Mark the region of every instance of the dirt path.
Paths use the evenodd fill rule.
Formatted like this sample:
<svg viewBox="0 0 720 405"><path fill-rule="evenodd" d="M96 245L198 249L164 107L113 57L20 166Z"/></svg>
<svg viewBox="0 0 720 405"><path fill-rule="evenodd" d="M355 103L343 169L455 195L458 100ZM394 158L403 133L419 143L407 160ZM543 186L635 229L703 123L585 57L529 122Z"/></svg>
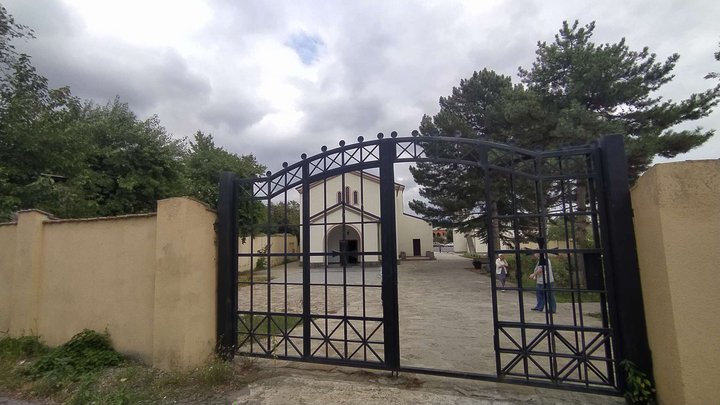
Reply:
<svg viewBox="0 0 720 405"><path fill-rule="evenodd" d="M389 373L309 364L257 359L254 366L258 369L257 380L238 392L231 393L225 398L228 404L254 404L277 405L292 404L325 405L332 404L355 405L379 404L386 405L442 404L478 404L482 405L527 404L537 404L620 405L625 403L622 398L504 384L401 373L400 377L391 377Z"/></svg>

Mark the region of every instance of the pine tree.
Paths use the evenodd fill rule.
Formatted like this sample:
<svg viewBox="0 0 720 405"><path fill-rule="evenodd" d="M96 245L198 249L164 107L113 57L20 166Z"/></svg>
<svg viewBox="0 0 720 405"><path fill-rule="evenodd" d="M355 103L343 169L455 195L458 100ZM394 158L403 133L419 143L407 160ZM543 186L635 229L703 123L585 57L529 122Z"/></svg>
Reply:
<svg viewBox="0 0 720 405"><path fill-rule="evenodd" d="M440 97L440 112L433 117L423 116L420 127L421 136L455 136L507 143L533 150L554 150L564 146L586 144L610 133L619 133L625 136L631 182L645 170L656 156L672 157L701 145L714 134L714 130L673 130L675 125L707 116L720 99L720 85L677 102L664 99L656 93L675 76L671 74L679 57L676 53L660 63L647 47L639 51L631 51L622 38L618 43L597 45L592 40L595 22L581 27L576 20L573 24L564 23L553 43L538 42L535 61L530 69L519 68L520 84L513 84L511 78L485 69L460 82L449 97ZM482 169L453 167L444 164L422 163L412 169L415 180L422 188L420 193L428 202L412 201L410 207L437 225L458 227L462 231L475 231L484 239L487 234L485 214L493 209L499 214L532 210L532 185L519 185L514 196L509 195L502 184L493 185L492 195L497 196L496 201L485 202L484 175ZM427 156L442 157L452 153L445 147L427 146ZM573 193L581 210L585 203L585 190L579 183ZM576 238L585 240L587 227L579 218ZM530 226L521 239L531 239L537 236ZM546 203L552 204L552 191Z"/></svg>

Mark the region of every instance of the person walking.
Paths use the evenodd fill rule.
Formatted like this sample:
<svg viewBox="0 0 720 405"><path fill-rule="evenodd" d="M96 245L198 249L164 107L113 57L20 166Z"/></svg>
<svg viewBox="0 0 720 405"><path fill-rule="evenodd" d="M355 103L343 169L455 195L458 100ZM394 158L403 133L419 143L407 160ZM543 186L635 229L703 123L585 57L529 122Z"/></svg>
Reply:
<svg viewBox="0 0 720 405"><path fill-rule="evenodd" d="M496 276L500 281L502 289L499 291L504 292L504 289L508 271L509 265L502 254L499 254L497 258L495 263L496 269Z"/></svg>
<svg viewBox="0 0 720 405"><path fill-rule="evenodd" d="M556 303L554 289L554 277L552 269L552 263L546 255L541 256L537 253L533 255L538 261L536 266L532 274L528 278L536 280L536 298L537 302L535 307L530 309L534 311L541 311L546 310L550 313L556 313Z"/></svg>

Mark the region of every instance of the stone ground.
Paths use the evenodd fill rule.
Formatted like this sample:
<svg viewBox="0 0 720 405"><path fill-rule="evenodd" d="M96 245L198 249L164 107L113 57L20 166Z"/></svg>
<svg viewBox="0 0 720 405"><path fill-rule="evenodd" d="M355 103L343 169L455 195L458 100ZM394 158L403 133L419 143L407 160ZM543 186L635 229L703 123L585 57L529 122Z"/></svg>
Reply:
<svg viewBox="0 0 720 405"><path fill-rule="evenodd" d="M496 371L493 331L492 304L490 278L473 269L470 260L453 253L438 253L435 261L403 261L398 268L401 365L495 375ZM379 268L366 268L363 276L361 268L355 267L343 272L343 268L312 269L311 282L342 285L344 276L347 288L315 286L311 287L311 310L317 327L312 327L313 348L320 357L340 358L346 348L351 355L360 346L352 343L344 347L344 333L353 338L355 330L361 336L366 328L369 335L379 323L352 321L352 327L338 326L338 320L323 321L323 314L383 317ZM526 341L530 341L542 332L542 326L551 322L557 325L580 325L600 327L602 322L596 316L600 311L598 303L586 303L581 307L568 303L558 303L557 313L552 315L529 310L535 305L535 295L533 291L522 294L516 291L497 292L498 318L502 321L520 321L522 316L527 323L534 323L539 328L526 330ZM267 311L269 294L271 311L302 314L302 286L289 286L260 284L251 289L247 287L239 289L239 308L250 309L251 301L254 311ZM565 341L543 339L534 349L538 351L548 351L551 344L560 352L571 352L570 346L581 346L584 338L587 344L596 335L561 332ZM285 269L281 265L270 270L273 283L302 283L302 272L295 262ZM521 330L512 329L500 335L500 345L505 348L516 348L510 338L522 342ZM369 345L378 356L382 356L382 326L372 336L377 343ZM253 343L252 350L247 344L242 350L259 353L274 342L269 338L261 342L263 346ZM540 374L551 366L537 358L538 365L527 363L530 371ZM302 348L302 324L292 331L294 347ZM279 354L297 355L297 350L283 342L275 351ZM352 358L372 360L376 359L372 352L360 348ZM322 345L323 334L338 339L332 346ZM503 364L507 364L513 357L502 358ZM525 366L521 361L517 366L517 372ZM600 355L599 349L593 355Z"/></svg>
<svg viewBox="0 0 720 405"><path fill-rule="evenodd" d="M624 398L506 384L403 373L398 377L391 377L388 372L382 372L261 359L255 361L255 365L260 369L258 379L239 392L229 393L226 399L229 404L260 404L273 405L296 404L318 405L333 404L352 405L371 404L394 405L429 404L477 404L481 405L522 404L537 404L620 405L625 403Z"/></svg>

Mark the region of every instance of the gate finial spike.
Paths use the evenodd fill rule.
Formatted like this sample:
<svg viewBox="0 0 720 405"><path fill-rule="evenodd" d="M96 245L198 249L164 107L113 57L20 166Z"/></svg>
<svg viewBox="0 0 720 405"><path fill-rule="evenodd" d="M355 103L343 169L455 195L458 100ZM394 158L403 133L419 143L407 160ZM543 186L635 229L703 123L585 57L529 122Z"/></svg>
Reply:
<svg viewBox="0 0 720 405"><path fill-rule="evenodd" d="M289 165L288 164L287 162L283 162L282 165L283 168L285 168Z"/></svg>
<svg viewBox="0 0 720 405"><path fill-rule="evenodd" d="M417 130L413 130L411 133L412 136L415 137L419 136L419 132Z"/></svg>
<svg viewBox="0 0 720 405"><path fill-rule="evenodd" d="M327 146L323 145L321 148L322 153L323 152L326 152L327 150Z"/></svg>
<svg viewBox="0 0 720 405"><path fill-rule="evenodd" d="M357 140L358 140L359 143L362 143L364 141L364 137L362 136L358 136Z"/></svg>
<svg viewBox="0 0 720 405"><path fill-rule="evenodd" d="M384 134L381 132L377 134L377 139L382 139L384 138Z"/></svg>
<svg viewBox="0 0 720 405"><path fill-rule="evenodd" d="M269 177L273 174L272 173L271 171L267 171L266 174L267 177Z"/></svg>
<svg viewBox="0 0 720 405"><path fill-rule="evenodd" d="M303 160L307 158L307 154L303 153L301 155L301 159L303 159Z"/></svg>
<svg viewBox="0 0 720 405"><path fill-rule="evenodd" d="M392 130L391 135L392 138L396 138L398 134L397 131L393 131Z"/></svg>
<svg viewBox="0 0 720 405"><path fill-rule="evenodd" d="M340 140L339 142L339 146L345 146L345 142L344 140Z"/></svg>

